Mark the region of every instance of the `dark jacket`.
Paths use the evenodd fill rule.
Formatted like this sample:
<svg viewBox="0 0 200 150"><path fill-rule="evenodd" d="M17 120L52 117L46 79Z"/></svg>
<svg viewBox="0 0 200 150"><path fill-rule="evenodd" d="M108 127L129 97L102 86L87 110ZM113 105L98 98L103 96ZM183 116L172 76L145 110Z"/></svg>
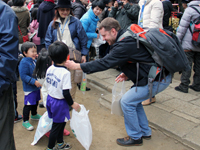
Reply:
<svg viewBox="0 0 200 150"><path fill-rule="evenodd" d="M0 96L1 96L3 91L7 90L10 85L10 84L12 81L16 81L15 70L16 70L18 54L18 20L16 16L14 11L8 5L2 1L0 1Z"/></svg>
<svg viewBox="0 0 200 150"><path fill-rule="evenodd" d="M172 10L173 12L173 7L171 2L169 1L164 1L162 2L164 11L163 22L163 28L170 26L169 25L169 19L171 15Z"/></svg>
<svg viewBox="0 0 200 150"><path fill-rule="evenodd" d="M76 16L79 20L87 11L84 5L80 2L75 2L73 3L72 4L72 8L74 16L75 18Z"/></svg>
<svg viewBox="0 0 200 150"><path fill-rule="evenodd" d="M112 17L116 19L119 23L121 27L121 29L127 29L130 25L134 23L137 24L138 20L138 17L140 8L138 4L134 4L132 5L128 3L122 7L124 7L125 8L120 7L118 8L112 7L111 11L109 13L108 17Z"/></svg>
<svg viewBox="0 0 200 150"><path fill-rule="evenodd" d="M150 54L143 45L140 44L140 49L137 49L137 43L135 39L131 37L127 37L122 40L114 43L110 48L110 53L105 56L104 58L90 62L80 64L83 71L83 72L88 73L92 73L100 71L106 70L115 66L120 66L121 69L124 74L134 83L136 83L137 70L136 63L130 63L127 61L146 62L154 62ZM148 81L148 74L151 66L146 64L140 64L139 69L138 86L142 86L147 85ZM119 37L119 36L123 34L125 32L121 29L118 33L116 40L116 42Z"/></svg>
<svg viewBox="0 0 200 150"><path fill-rule="evenodd" d="M88 39L84 29L80 21L76 18L72 16L71 16L69 24L69 28L71 36L71 38L76 48L76 49L81 51L82 55L86 55L88 54L87 43ZM53 42L57 40L57 29L55 29L52 27L53 21L49 24L45 39L45 45L48 50L49 45L53 43Z"/></svg>
<svg viewBox="0 0 200 150"><path fill-rule="evenodd" d="M54 8L56 5L50 2L44 1L40 4L40 5L38 9L37 20L39 22L38 37L43 38L45 38L46 33L49 23L53 20L55 12L55 9Z"/></svg>

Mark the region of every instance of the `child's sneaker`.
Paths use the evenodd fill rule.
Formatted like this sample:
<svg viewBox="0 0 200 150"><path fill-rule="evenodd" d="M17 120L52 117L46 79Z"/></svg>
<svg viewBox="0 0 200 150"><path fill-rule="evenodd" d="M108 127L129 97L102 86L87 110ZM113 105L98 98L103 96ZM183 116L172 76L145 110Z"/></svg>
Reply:
<svg viewBox="0 0 200 150"><path fill-rule="evenodd" d="M57 143L57 146L58 150L67 150L72 148L73 147L69 144L64 142L63 143L60 147L60 144Z"/></svg>
<svg viewBox="0 0 200 150"><path fill-rule="evenodd" d="M70 134L70 132L68 130L64 129L63 135L65 136L69 136Z"/></svg>
<svg viewBox="0 0 200 150"><path fill-rule="evenodd" d="M29 131L33 130L35 128L28 122L30 121L26 121L22 123L23 128L24 127Z"/></svg>
<svg viewBox="0 0 200 150"><path fill-rule="evenodd" d="M34 120L39 120L41 116L42 115L37 114L35 115L31 115L31 119Z"/></svg>

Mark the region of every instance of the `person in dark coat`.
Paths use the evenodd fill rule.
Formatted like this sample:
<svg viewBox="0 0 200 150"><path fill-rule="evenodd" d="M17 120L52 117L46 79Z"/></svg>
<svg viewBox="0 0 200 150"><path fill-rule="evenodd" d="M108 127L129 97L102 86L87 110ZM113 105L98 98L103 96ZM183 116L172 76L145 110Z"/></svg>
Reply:
<svg viewBox="0 0 200 150"><path fill-rule="evenodd" d="M42 47L45 47L44 41L46 33L49 23L53 20L55 11L54 7L57 5L54 4L54 0L44 0L40 5L38 9L37 18L38 23L39 21L38 36L39 38L40 36L41 42Z"/></svg>
<svg viewBox="0 0 200 150"><path fill-rule="evenodd" d="M165 0L163 1L162 2L164 11L163 22L163 28L168 30L173 31L173 29L170 25L169 27L169 19L171 16L171 12L173 11L173 7L171 2L169 0Z"/></svg>
<svg viewBox="0 0 200 150"><path fill-rule="evenodd" d="M86 6L88 5L88 1L86 0L76 0L76 2L72 3L72 11L74 15L75 18L76 16L79 20L87 11Z"/></svg>
<svg viewBox="0 0 200 150"><path fill-rule="evenodd" d="M116 142L122 146L136 146L142 145L144 139L151 139L151 129L148 125L148 121L145 112L141 103L145 100L149 98L148 75L151 65L145 64L140 63L139 68L136 67L136 63L129 63L129 61L134 62L146 62L153 63L154 61L150 54L142 44L140 44L140 50L137 49L137 42L134 38L130 36L120 39L121 35L126 31L121 30L119 23L115 19L108 17L102 21L99 27L99 31L103 38L103 40L106 40L110 46L110 53L104 57L104 58L80 64L72 61L67 61L65 65L70 69L77 70L82 70L86 73L92 73L106 70L115 66L120 66L123 73L120 74L116 79L117 83L129 79L135 84L121 97L120 104L124 115L124 119L126 130L128 137L122 138L118 138ZM171 81L171 74L165 72L166 79L157 80L157 79L153 82L153 86L152 91L154 96L158 89L158 93L162 91L168 87ZM137 71L139 73L137 76Z"/></svg>
<svg viewBox="0 0 200 150"><path fill-rule="evenodd" d="M3 150L16 150L15 146L13 132L15 114L14 113L14 102L13 97L12 84L11 83L17 79L15 75L15 71L17 66L18 46L19 41L18 32L18 19L13 10L7 4L0 0L0 33L0 54L1 58L0 65L0 98L0 115L1 113L0 122L0 149Z"/></svg>

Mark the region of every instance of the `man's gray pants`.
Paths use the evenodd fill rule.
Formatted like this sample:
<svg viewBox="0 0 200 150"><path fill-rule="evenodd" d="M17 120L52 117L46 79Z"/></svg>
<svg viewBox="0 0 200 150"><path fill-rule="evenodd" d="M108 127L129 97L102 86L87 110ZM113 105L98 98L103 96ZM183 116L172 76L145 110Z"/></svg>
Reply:
<svg viewBox="0 0 200 150"><path fill-rule="evenodd" d="M0 98L0 150L15 150L15 146L13 133L14 121L15 116L14 109L13 96L12 87L10 84L10 88L9 86L8 90L4 91L2 96Z"/></svg>
<svg viewBox="0 0 200 150"><path fill-rule="evenodd" d="M188 52L185 52L186 55L189 61L189 63L192 69L192 65L194 62L193 69L194 73L192 87L195 89L200 89L200 52L197 52L192 51ZM181 77L181 85L180 83L179 87L184 90L188 90L189 84L190 84L190 80L191 72L192 70L188 71L183 71Z"/></svg>

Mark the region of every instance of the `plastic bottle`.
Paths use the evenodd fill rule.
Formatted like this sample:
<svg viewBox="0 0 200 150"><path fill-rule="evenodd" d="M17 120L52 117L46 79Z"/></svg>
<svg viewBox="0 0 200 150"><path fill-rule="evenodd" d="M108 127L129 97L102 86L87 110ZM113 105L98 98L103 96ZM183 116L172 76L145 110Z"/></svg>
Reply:
<svg viewBox="0 0 200 150"><path fill-rule="evenodd" d="M87 82L86 73L83 73L82 79L81 86L80 90L83 92L87 91L86 90L86 88Z"/></svg>

